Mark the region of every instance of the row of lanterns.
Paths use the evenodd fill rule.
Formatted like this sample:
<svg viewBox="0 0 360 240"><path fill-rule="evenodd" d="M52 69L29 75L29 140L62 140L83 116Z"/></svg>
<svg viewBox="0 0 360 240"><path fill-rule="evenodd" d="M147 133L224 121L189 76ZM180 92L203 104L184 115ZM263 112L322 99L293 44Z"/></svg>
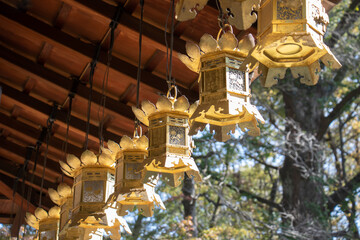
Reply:
<svg viewBox="0 0 360 240"><path fill-rule="evenodd" d="M102 239L104 232L110 233L112 239L120 239L120 226L124 228L126 232L131 233L130 229L123 217L135 207L146 217L152 216L155 206L166 209L159 195L155 193L155 187L160 178L170 186L177 187L186 175L196 182L201 182L201 176L194 160L191 156L194 145L191 137L208 124L217 141L227 141L237 125L251 136L257 136L261 133L257 122L265 123L256 107L250 103L250 77L257 66L262 75L260 80L265 87L270 87L283 77L289 67L295 78L300 77L303 84L312 85L317 83L319 68L319 58L325 65L337 68L341 66L323 42L323 38L328 20L327 16L320 0L263 0L260 6L255 6L259 13L257 45L250 34L239 42L235 36L229 24L220 30L216 39L208 34L203 35L198 45L189 41L186 45L186 55L179 53L179 59L192 71L199 73L200 98L191 106L185 96L177 97L177 89L173 85L166 96L161 96L155 105L148 101L143 101L140 108L133 107L133 111L138 120L148 127L148 138L143 135L140 127L136 127L133 138L124 135L119 144L112 141L107 141L107 148L102 147L100 156L87 150L78 158L70 153L67 157L67 163L60 161L62 172L75 179L72 188L62 183L58 186L57 190L49 189L49 195L56 205L47 212L40 208L36 209L35 214L27 213L26 218L28 224L39 230L39 239ZM203 7L207 1L199 5L198 1L184 0L178 2L176 12L179 20L185 20L194 17L194 6ZM242 1L219 1L224 6L229 3L227 10L238 9L240 4L253 10L255 1L244 0ZM240 14L232 14L231 22L249 27L249 22L239 21Z"/></svg>

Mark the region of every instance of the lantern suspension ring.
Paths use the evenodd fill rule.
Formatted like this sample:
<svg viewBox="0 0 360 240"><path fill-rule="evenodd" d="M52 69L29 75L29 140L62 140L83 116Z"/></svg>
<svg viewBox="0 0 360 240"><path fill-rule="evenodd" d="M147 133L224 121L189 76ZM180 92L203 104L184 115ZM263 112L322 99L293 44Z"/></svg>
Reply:
<svg viewBox="0 0 360 240"><path fill-rule="evenodd" d="M204 129L207 124L210 124L210 131L215 131L215 139L219 141L227 141L230 137L229 133L235 131L235 127L239 126L244 132L247 128L248 135L257 136L261 133L257 125L257 120L264 124L264 120L256 107L249 102L251 96L249 74L255 69L247 66L245 70L240 69L249 51L254 47L255 43L254 38L250 34L240 41L236 39L231 25L226 24L218 33L216 40L210 34L205 34L201 37L199 45L191 42L186 43L186 54L178 54L179 59L192 71L199 73L199 100L197 108L190 118L191 127L189 135L194 135L200 130Z"/></svg>

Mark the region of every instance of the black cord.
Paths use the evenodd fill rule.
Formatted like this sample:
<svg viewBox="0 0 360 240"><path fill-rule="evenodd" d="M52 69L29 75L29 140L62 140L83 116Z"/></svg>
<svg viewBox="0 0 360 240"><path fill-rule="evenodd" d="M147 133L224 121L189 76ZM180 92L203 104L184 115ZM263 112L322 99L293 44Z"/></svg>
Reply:
<svg viewBox="0 0 360 240"><path fill-rule="evenodd" d="M42 195L44 182L45 172L47 161L48 150L51 133L53 124L56 119L56 115L57 113L58 107L57 103L54 103L51 114L50 115L47 121L47 125L46 144L46 149L44 157L43 168L42 176L41 181L40 193L39 202L39 207L43 206L42 205Z"/></svg>
<svg viewBox="0 0 360 240"><path fill-rule="evenodd" d="M27 173L27 167L32 155L33 147L28 145L26 153L25 160L22 170L22 196L21 201L20 208L22 208L24 202L25 188L25 184ZM18 222L19 226L21 226L22 215L22 211L19 211L19 215L20 214ZM17 239L19 239L19 237L20 233L17 234ZM16 193L15 191L14 198L15 200L15 195Z"/></svg>
<svg viewBox="0 0 360 240"><path fill-rule="evenodd" d="M93 83L94 72L100 55L101 49L101 44L100 42L97 46L96 51L91 63L90 64L90 72L89 81L90 89L88 101L87 117L86 128L86 133L85 140L84 149L85 151L88 147L88 138L90 127L90 123L91 103L92 99ZM118 25L118 21L122 14L124 10L124 6L123 4L119 4L117 10L113 19L109 25L111 29L112 33L113 37L114 35L114 31ZM110 38L110 42L111 50L114 42L114 37ZM105 97L104 100L100 100L105 104ZM99 138L101 142L101 137L99 137ZM108 59L108 63L109 65L109 61Z"/></svg>
<svg viewBox="0 0 360 240"><path fill-rule="evenodd" d="M174 86L176 85L176 81L175 78L172 78L172 57L173 53L174 35L175 15L175 0L172 0L171 3L166 20L165 25L165 35L166 55L166 76L167 80L166 80L168 87L169 90ZM169 54L169 48L168 44L167 35L168 23L170 15L170 11L171 13L171 19L170 38L170 57Z"/></svg>
<svg viewBox="0 0 360 240"><path fill-rule="evenodd" d="M140 92L141 74L141 65L142 47L142 38L143 20L144 4L144 0L140 0L140 5L141 9L140 14L139 33L139 47L138 66L137 77L136 96L136 107L139 108L140 106L139 98ZM135 131L139 125L140 124L138 119L135 116L135 121L134 119L135 125Z"/></svg>
<svg viewBox="0 0 360 240"><path fill-rule="evenodd" d="M112 20L109 25L110 29L110 39L109 48L107 52L107 63L105 72L102 85L102 94L100 102L100 104L102 112L102 116L100 118L100 109L99 107L98 115L99 123L100 121L98 136L99 134L99 144L101 148L103 145L104 139L103 134L105 110L106 102L107 90L109 75L110 65L112 57L112 53L115 39L115 29L117 28L119 19L123 13L124 9L124 4L119 4L117 8L116 12ZM100 151L101 153L101 149L100 147Z"/></svg>
<svg viewBox="0 0 360 240"><path fill-rule="evenodd" d="M95 54L90 65L89 87L90 90L88 100L87 118L86 127L86 131L85 140L84 149L85 151L88 147L88 138L90 127L90 122L91 106L92 100L93 82L93 78L95 69L100 53L101 48L101 44L98 44L96 50Z"/></svg>
<svg viewBox="0 0 360 240"><path fill-rule="evenodd" d="M143 18L144 4L144 0L140 0L141 11L139 29L139 52L138 63L137 80L137 90L136 103L137 108L139 108L139 94L140 90L141 72L141 65L142 47L142 32Z"/></svg>
<svg viewBox="0 0 360 240"><path fill-rule="evenodd" d="M222 30L224 28L226 23L227 23L227 19L225 18L223 10L220 3L219 4L219 0L216 0L216 4L219 11L218 22L219 22L219 26Z"/></svg>
<svg viewBox="0 0 360 240"><path fill-rule="evenodd" d="M34 182L35 174L38 160L39 158L40 152L40 148L45 138L47 132L47 128L43 127L40 135L36 144L35 149L35 157L34 164L32 172L31 181L31 186ZM30 185L28 189L27 200L27 206L26 211L28 211L29 205L30 200L31 202L32 188Z"/></svg>
<svg viewBox="0 0 360 240"><path fill-rule="evenodd" d="M171 24L171 31L170 50L170 59L169 76L169 80L173 83L171 84L175 85L175 79L172 78L172 63L173 53L174 35L174 28L175 10L175 0L172 0L172 4L171 9L172 9Z"/></svg>

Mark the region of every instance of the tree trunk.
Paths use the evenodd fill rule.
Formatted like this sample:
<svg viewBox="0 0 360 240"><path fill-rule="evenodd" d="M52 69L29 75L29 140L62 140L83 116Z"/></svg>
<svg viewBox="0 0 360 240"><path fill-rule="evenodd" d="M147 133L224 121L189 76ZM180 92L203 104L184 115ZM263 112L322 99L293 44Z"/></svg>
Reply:
<svg viewBox="0 0 360 240"><path fill-rule="evenodd" d="M331 239L329 230L330 228L327 216L326 209L323 207L326 202L326 197L323 191L323 185L322 180L323 174L322 170L323 152L322 146L315 137L315 133L319 127L322 114L322 108L320 100L324 95L320 84L313 86L300 85L299 80L293 78L287 74L285 79L280 81L279 88L282 93L285 106L285 112L287 120L285 145L284 152L285 157L283 166L280 171L280 177L283 189L283 196L282 203L286 213L283 217L284 222L290 231L295 231L306 239L312 239L323 240Z"/></svg>
<svg viewBox="0 0 360 240"><path fill-rule="evenodd" d="M188 227L188 236L191 237L197 237L198 231L197 232L196 215L196 199L194 199L195 193L195 187L194 182L192 179L185 175L185 178L183 184L182 190L183 194L183 198L182 203L184 207L184 218L186 221L187 219L190 224Z"/></svg>

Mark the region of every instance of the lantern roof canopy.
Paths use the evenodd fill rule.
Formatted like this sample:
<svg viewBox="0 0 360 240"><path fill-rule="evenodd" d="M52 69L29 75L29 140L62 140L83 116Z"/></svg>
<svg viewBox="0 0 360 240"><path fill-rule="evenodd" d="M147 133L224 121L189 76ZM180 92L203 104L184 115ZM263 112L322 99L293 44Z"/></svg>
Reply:
<svg viewBox="0 0 360 240"><path fill-rule="evenodd" d="M80 170L85 167L103 167L114 168L115 159L115 155L113 155L111 150L110 149L102 148L102 150L103 150L101 154L97 156L93 152L89 150L85 150L82 154L80 158L80 159L74 155L72 154L68 154L67 157L67 163L63 162L64 161L59 161L61 168L64 173L69 176L74 177L76 173Z"/></svg>
<svg viewBox="0 0 360 240"><path fill-rule="evenodd" d="M249 52L255 45L255 41L254 37L250 34L247 35L242 39L239 42L236 37L233 33L231 28L231 31L225 32L220 38L220 35L223 30L220 30L217 39L214 39L211 35L206 33L201 37L199 45L192 42L186 42L186 51L187 55L179 53L178 54L179 59L191 70L195 72L199 73L201 64L201 59L202 57L214 54L228 53L244 59L246 58Z"/></svg>
<svg viewBox="0 0 360 240"><path fill-rule="evenodd" d="M64 183L60 183L57 188L57 190L50 188L48 190L49 195L52 201L56 204L60 206L61 205L66 201L66 199L70 198L73 196L72 189L71 187Z"/></svg>
<svg viewBox="0 0 360 240"><path fill-rule="evenodd" d="M39 230L39 225L40 227L41 222L44 222L48 220L59 220L60 218L60 208L57 206L53 206L48 212L42 208L40 208L38 207L35 211L34 215L28 212L26 213L25 220L27 223L27 224L36 229Z"/></svg>
<svg viewBox="0 0 360 240"><path fill-rule="evenodd" d="M149 119L159 113L172 112L177 114L181 114L185 115L189 117L194 113L198 105L198 102L196 102L190 106L188 99L183 95L182 97L176 98L161 96L159 98L156 104L156 106L147 100L143 101L141 105L141 109L139 109L134 106L133 105L132 109L137 119L147 126L149 126ZM169 96L169 91L168 94Z"/></svg>

